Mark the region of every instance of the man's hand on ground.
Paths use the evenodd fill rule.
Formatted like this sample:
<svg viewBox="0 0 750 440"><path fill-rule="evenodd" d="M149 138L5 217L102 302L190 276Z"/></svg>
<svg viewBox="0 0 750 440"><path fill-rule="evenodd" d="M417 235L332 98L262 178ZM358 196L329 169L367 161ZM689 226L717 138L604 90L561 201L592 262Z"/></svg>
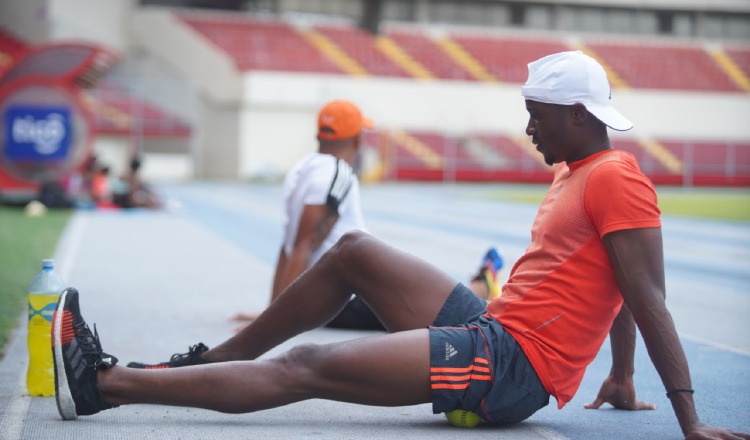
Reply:
<svg viewBox="0 0 750 440"><path fill-rule="evenodd" d="M636 399L636 395L632 380L621 382L617 381L610 376L606 378L600 389L597 397L594 402L583 405L587 409L598 409L602 404L607 403L618 409L631 410L651 410L656 409L655 404L641 401Z"/></svg>

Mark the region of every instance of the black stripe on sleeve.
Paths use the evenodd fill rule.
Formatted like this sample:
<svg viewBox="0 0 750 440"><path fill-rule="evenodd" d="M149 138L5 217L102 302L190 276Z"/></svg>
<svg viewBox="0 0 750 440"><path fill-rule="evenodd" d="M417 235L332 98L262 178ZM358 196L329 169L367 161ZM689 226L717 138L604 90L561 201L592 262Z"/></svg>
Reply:
<svg viewBox="0 0 750 440"><path fill-rule="evenodd" d="M326 203L333 208L337 209L346 197L354 182L355 176L351 167L344 161L340 159L337 159L336 169L334 177L329 190Z"/></svg>

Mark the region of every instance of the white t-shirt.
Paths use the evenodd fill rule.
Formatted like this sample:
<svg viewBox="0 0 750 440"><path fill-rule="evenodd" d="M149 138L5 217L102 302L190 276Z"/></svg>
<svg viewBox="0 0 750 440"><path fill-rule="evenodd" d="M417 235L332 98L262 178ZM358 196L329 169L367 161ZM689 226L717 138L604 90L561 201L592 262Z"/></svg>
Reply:
<svg viewBox="0 0 750 440"><path fill-rule="evenodd" d="M352 230L367 231L362 214L358 178L347 162L331 155L315 152L305 157L286 175L283 188L284 200L283 224L284 230L284 250L287 256L291 255L304 205L330 205L338 208L339 217L332 229L321 245L312 255L310 265L315 262L338 241L343 234Z"/></svg>

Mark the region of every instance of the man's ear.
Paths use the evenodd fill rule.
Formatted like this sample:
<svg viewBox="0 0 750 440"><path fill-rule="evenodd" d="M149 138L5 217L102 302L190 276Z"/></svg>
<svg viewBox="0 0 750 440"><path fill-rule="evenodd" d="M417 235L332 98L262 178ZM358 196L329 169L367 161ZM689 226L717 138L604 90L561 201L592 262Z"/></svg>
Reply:
<svg viewBox="0 0 750 440"><path fill-rule="evenodd" d="M584 124L589 117L589 112L583 104L579 103L576 103L570 106L574 123L577 124Z"/></svg>

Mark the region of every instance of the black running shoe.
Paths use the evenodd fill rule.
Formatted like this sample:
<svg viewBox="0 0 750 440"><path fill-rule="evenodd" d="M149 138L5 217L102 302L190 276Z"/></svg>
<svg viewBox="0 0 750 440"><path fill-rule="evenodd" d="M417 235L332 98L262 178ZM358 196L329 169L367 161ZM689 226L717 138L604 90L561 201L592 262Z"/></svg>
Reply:
<svg viewBox="0 0 750 440"><path fill-rule="evenodd" d="M106 401L99 387L97 376L97 370L110 368L117 363L117 358L102 352L96 327L93 334L81 315L78 298L78 291L73 288L67 288L62 293L57 304L52 322L52 344L54 363L56 399L58 410L64 420L74 420L80 415L90 415L116 406Z"/></svg>
<svg viewBox="0 0 750 440"><path fill-rule="evenodd" d="M198 365L210 363L210 361L204 360L200 355L210 349L202 343L199 343L190 347L187 353L176 354L172 355L169 361L156 364L147 364L136 362L131 362L127 364L127 367L141 369L164 369L181 367L194 365Z"/></svg>

